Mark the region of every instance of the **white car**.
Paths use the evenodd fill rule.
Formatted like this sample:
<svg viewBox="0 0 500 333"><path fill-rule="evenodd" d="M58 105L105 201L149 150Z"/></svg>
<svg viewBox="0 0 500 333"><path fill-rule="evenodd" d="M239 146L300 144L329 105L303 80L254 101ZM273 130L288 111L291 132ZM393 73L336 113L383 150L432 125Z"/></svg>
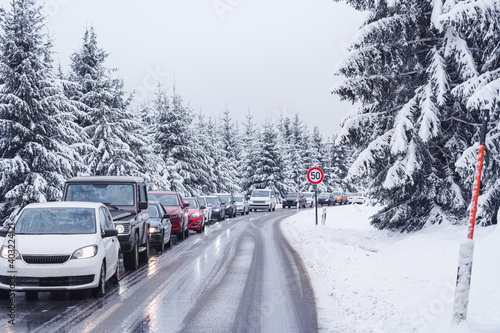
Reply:
<svg viewBox="0 0 500 333"><path fill-rule="evenodd" d="M348 196L348 203L351 204L357 203L362 204L365 202L365 198L363 194L359 193L355 193Z"/></svg>
<svg viewBox="0 0 500 333"><path fill-rule="evenodd" d="M306 199L306 207L313 207L314 203L314 199L315 195L314 192L303 192L304 195Z"/></svg>
<svg viewBox="0 0 500 333"><path fill-rule="evenodd" d="M107 207L103 203L80 202L49 202L31 204L27 205L8 229L1 229L0 237L5 237L0 251L0 290L8 291L12 282L9 277L12 271L16 271L15 290L20 292L90 289L94 297L102 297L105 293L106 281L118 282L120 245L117 238L118 232L114 227L111 215Z"/></svg>
<svg viewBox="0 0 500 333"><path fill-rule="evenodd" d="M257 189L252 191L249 200L249 210L266 209L269 211L275 211L276 205L276 196L274 190L266 189Z"/></svg>
<svg viewBox="0 0 500 333"><path fill-rule="evenodd" d="M235 195L234 197L235 203L236 201L237 213L238 213L242 215L249 214L249 204L247 200L242 196L238 195Z"/></svg>
<svg viewBox="0 0 500 333"><path fill-rule="evenodd" d="M203 210L204 211L205 219L206 222L211 223L212 219L212 205L207 202L206 198L202 197L197 197L200 207L202 206L205 207Z"/></svg>

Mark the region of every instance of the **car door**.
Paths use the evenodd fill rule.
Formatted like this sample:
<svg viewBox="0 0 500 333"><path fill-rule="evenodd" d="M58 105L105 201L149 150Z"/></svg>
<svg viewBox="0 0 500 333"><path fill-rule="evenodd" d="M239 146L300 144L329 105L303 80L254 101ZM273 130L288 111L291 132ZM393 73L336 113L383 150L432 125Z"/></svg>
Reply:
<svg viewBox="0 0 500 333"><path fill-rule="evenodd" d="M107 237L101 239L104 246L105 255L106 261L106 278L112 275L115 271L118 264L118 257L119 243L115 237ZM108 210L104 207L100 207L99 214L99 219L101 230L101 237L103 237L105 229L114 228L113 224L112 219Z"/></svg>

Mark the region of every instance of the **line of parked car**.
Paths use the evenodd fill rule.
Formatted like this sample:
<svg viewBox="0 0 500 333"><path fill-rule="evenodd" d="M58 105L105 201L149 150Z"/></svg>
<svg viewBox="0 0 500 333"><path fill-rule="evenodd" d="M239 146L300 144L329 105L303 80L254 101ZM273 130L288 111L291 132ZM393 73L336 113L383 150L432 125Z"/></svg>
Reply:
<svg viewBox="0 0 500 333"><path fill-rule="evenodd" d="M260 209L271 211L276 210L276 193L272 190L254 190L249 198L229 193L215 193L211 195L196 197L183 197L179 192L157 191L148 191L143 178L123 176L87 176L72 178L65 183L62 201L30 204L23 208L12 223L0 230L0 241L3 245L0 250L0 294L7 296L12 292L36 293L40 291L73 290L89 289L94 297L103 297L108 283L118 283L120 271L120 253L123 257L123 264L126 270L136 270L140 264L149 261L151 247L160 253L172 245L172 234L180 241L188 237L191 229L202 234L207 224Z"/></svg>

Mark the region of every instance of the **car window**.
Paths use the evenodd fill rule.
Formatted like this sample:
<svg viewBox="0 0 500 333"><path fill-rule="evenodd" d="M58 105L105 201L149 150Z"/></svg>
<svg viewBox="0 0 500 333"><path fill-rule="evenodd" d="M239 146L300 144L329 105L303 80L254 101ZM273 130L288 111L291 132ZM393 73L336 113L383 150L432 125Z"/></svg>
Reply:
<svg viewBox="0 0 500 333"><path fill-rule="evenodd" d="M179 206L179 203L177 195L173 194L149 194L147 198L151 201L157 201L161 204L165 206Z"/></svg>
<svg viewBox="0 0 500 333"><path fill-rule="evenodd" d="M110 205L134 205L134 186L131 184L69 184L67 190L66 201L78 201L101 202Z"/></svg>
<svg viewBox="0 0 500 333"><path fill-rule="evenodd" d="M160 217L160 213L156 204L149 204L148 206L149 216L153 218L157 218Z"/></svg>
<svg viewBox="0 0 500 333"><path fill-rule="evenodd" d="M89 234L96 233L96 223L95 210L91 208L65 208L36 208L24 210L16 223L15 230L17 234Z"/></svg>
<svg viewBox="0 0 500 333"><path fill-rule="evenodd" d="M99 221L101 230L101 234L103 234L105 233L105 229L107 229L106 222L106 213L103 207L102 206L99 210Z"/></svg>
<svg viewBox="0 0 500 333"><path fill-rule="evenodd" d="M184 201L185 202L189 203L189 207L187 208L194 209L198 207L196 200L197 199L191 198L185 198Z"/></svg>
<svg viewBox="0 0 500 333"><path fill-rule="evenodd" d="M200 205L201 206L207 206L207 204L204 198L197 198L198 202Z"/></svg>
<svg viewBox="0 0 500 333"><path fill-rule="evenodd" d="M255 190L251 192L251 197L269 197L271 192L267 190Z"/></svg>
<svg viewBox="0 0 500 333"><path fill-rule="evenodd" d="M208 203L216 206L220 205L220 202L218 198L216 197L206 197L206 199Z"/></svg>
<svg viewBox="0 0 500 333"><path fill-rule="evenodd" d="M139 202L146 202L147 200L147 193L145 185L141 185L140 187L139 196Z"/></svg>
<svg viewBox="0 0 500 333"><path fill-rule="evenodd" d="M234 200L237 202L244 202L244 198L242 197L236 197L235 195Z"/></svg>

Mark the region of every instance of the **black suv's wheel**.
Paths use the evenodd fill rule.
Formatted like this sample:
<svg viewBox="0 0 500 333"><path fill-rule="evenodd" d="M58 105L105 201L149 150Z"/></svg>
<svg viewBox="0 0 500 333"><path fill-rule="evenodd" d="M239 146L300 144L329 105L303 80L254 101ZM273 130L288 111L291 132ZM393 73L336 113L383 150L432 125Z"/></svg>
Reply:
<svg viewBox="0 0 500 333"><path fill-rule="evenodd" d="M104 261L101 266L99 282L98 286L95 288L91 289L92 296L95 298L101 298L105 293L105 287L106 283L105 276L105 266Z"/></svg>
<svg viewBox="0 0 500 333"><path fill-rule="evenodd" d="M146 237L146 249L140 253L140 262L143 263L147 263L149 259L150 255L150 242L149 237Z"/></svg>
<svg viewBox="0 0 500 333"><path fill-rule="evenodd" d="M130 270L137 270L137 269L139 265L139 255L138 240L138 236L136 233L135 238L135 243L133 249L129 252L123 253L123 257L125 269Z"/></svg>
<svg viewBox="0 0 500 333"><path fill-rule="evenodd" d="M156 247L156 251L159 253L163 253L164 248L165 244L164 245L165 239L165 235L163 230L161 239L160 244L160 245Z"/></svg>

